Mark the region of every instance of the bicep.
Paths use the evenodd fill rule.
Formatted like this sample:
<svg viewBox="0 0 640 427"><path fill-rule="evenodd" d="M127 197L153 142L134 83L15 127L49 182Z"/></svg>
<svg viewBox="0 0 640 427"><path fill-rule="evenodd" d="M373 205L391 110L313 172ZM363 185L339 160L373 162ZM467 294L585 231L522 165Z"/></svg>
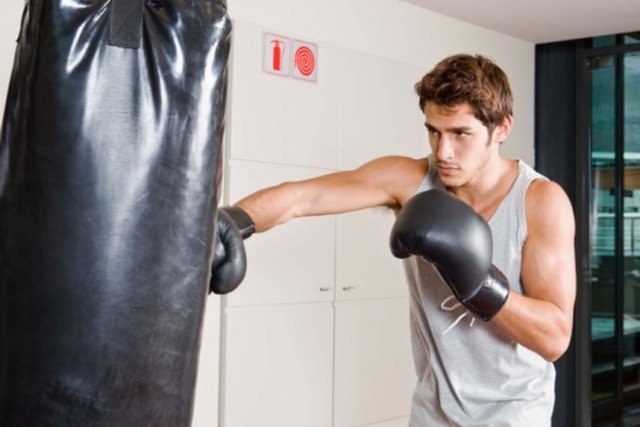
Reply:
<svg viewBox="0 0 640 427"><path fill-rule="evenodd" d="M549 182L537 183L537 188L532 189L532 194L527 196L527 215L528 233L523 251L522 274L523 295L536 299L548 302L557 306L565 315L569 322L572 318L576 284L574 242L575 227L573 212L567 196L557 184Z"/></svg>

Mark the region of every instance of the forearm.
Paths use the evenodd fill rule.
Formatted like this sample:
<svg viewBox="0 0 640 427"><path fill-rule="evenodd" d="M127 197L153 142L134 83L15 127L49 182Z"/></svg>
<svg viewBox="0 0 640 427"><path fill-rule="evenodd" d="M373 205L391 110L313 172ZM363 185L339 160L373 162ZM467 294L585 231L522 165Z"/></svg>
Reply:
<svg viewBox="0 0 640 427"><path fill-rule="evenodd" d="M236 203L234 206L241 208L249 215L254 222L256 232L264 232L280 224L287 222L295 216L295 209L298 202L295 193L289 184L284 183L276 186L263 189L244 198Z"/></svg>
<svg viewBox="0 0 640 427"><path fill-rule="evenodd" d="M573 313L562 310L559 306L548 301L531 298L512 291L501 311L493 318L492 323L500 329L507 337L537 353L547 360L554 361L564 354L569 344L571 336Z"/></svg>

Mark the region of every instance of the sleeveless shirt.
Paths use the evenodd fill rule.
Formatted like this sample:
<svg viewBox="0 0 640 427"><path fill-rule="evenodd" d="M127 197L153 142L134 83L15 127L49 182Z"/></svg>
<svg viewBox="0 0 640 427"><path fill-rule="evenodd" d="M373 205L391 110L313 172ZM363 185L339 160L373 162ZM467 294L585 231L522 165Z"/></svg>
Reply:
<svg viewBox="0 0 640 427"><path fill-rule="evenodd" d="M414 427L455 426L508 426L537 427L550 426L554 402L555 366L539 355L508 338L489 322L477 319L458 302L435 268L421 257L413 256L403 261L410 292L411 334L413 356L418 380L413 397L410 425ZM489 221L493 239L493 262L508 278L512 290L522 293L520 278L522 249L527 235L525 208L525 192L534 179L547 179L520 160L518 174L513 185ZM445 189L436 171L433 156L429 156L429 171L415 193L435 188Z"/></svg>

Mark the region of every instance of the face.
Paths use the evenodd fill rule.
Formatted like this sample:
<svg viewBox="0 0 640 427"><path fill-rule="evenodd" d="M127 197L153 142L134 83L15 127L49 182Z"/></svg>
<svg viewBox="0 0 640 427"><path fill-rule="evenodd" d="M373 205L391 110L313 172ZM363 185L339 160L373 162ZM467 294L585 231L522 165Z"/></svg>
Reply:
<svg viewBox="0 0 640 427"><path fill-rule="evenodd" d="M451 108L444 107L427 102L425 109L425 125L427 129L432 152L437 162L437 171L443 183L450 188L459 188L472 183L486 171L491 160L498 157L499 143L505 139L510 129L510 121L504 125L498 126L490 135L486 126L474 116L472 109L467 103Z"/></svg>

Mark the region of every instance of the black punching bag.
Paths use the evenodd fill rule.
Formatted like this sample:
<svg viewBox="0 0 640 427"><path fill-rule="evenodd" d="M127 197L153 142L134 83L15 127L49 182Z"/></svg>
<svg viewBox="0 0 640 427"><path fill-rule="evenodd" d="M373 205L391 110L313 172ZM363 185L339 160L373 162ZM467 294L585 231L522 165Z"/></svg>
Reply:
<svg viewBox="0 0 640 427"><path fill-rule="evenodd" d="M25 8L5 110L0 147L0 427L145 426L187 427L191 421L202 322L209 280L216 215L226 87L226 70L231 29L224 0L29 0Z"/></svg>

